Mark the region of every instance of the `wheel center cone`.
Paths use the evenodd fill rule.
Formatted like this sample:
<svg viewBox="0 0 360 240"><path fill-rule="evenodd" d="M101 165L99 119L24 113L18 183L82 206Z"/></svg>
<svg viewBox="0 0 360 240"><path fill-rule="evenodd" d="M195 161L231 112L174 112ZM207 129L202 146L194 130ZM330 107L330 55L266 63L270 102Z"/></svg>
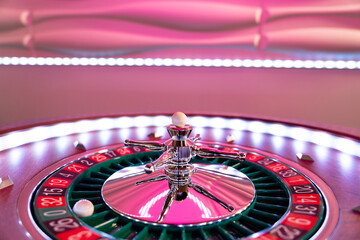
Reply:
<svg viewBox="0 0 360 240"><path fill-rule="evenodd" d="M242 212L247 209L254 199L255 195L255 187L249 178L244 174L234 168L219 164L194 164L197 170L191 177L192 182L201 186L226 203L234 207L233 211L228 210L215 201L189 187L187 194L181 194L177 201L173 202L161 224L172 225L201 225L213 222L233 216ZM169 191L169 185L167 180L144 183L140 185L134 185L137 182L165 174L163 169L156 171L151 174L144 173L144 166L134 166L125 168L115 173L107 179L102 188L102 196L107 205L116 212L126 217L133 219L150 223L157 223L162 208L167 194Z"/></svg>

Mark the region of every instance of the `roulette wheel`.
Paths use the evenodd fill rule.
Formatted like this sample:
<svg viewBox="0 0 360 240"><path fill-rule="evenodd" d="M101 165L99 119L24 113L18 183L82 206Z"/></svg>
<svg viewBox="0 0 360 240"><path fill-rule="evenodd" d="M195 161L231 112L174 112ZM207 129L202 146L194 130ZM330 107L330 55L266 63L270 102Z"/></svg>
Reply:
<svg viewBox="0 0 360 240"><path fill-rule="evenodd" d="M189 115L188 120L190 125L174 120L171 125L170 115L141 115L86 119L52 123L4 132L0 137L1 157L0 182L1 239L255 239L356 239L359 235L360 216L356 211L360 201L359 176L359 139L353 136L289 123L229 116L217 116ZM90 202L90 211L80 209L76 206L81 201ZM85 216L78 212L85 211Z"/></svg>
<svg viewBox="0 0 360 240"><path fill-rule="evenodd" d="M359 180L360 134L353 136L348 133L294 123L226 115L206 115L207 112L238 112L283 118L308 119L324 123L359 126L355 120L358 112L351 106L360 101L358 74L360 68L359 1L298 1L289 5L284 1L148 0L116 1L112 0L98 1L4 1L0 2L0 53L1 81L0 158L0 239L215 239L359 239L359 215L360 195ZM180 117L171 124L169 114L154 114L154 110L168 112L175 106L206 113L202 115L189 114L189 126ZM122 112L151 112L146 115L121 115L63 120L68 116L113 114L115 103L120 103ZM4 130L1 125L21 120L31 121L54 118L53 122Z"/></svg>

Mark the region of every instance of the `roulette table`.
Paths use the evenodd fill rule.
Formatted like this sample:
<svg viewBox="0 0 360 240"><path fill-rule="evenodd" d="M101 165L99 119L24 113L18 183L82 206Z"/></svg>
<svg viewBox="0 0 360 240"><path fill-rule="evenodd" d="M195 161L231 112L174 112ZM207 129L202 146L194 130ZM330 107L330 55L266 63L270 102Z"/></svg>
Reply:
<svg viewBox="0 0 360 240"><path fill-rule="evenodd" d="M3 0L0 5L0 128L0 239L216 239L359 239L360 205L359 171L360 151L359 112L355 106L360 100L359 70L360 66L359 1L349 0L284 2L280 0L260 1L175 0L85 1ZM188 125L170 121L171 111L177 108L194 113L188 115Z"/></svg>
<svg viewBox="0 0 360 240"><path fill-rule="evenodd" d="M234 116L204 115L189 114L188 121L192 127L187 140L191 142L191 162L197 170L192 177L193 185L186 192L185 199L177 195L174 202L170 203L163 218L159 219L161 207L170 198L171 184L159 179L134 186L135 179L146 181L162 169L154 168L150 174L146 174L143 169L163 155L161 146L176 146L166 144L171 114L128 115L59 121L3 131L0 137L1 179L0 202L1 219L0 226L1 232L0 239L238 239L357 239L360 234L360 216L355 209L360 204L359 171L360 142L358 137L324 129L283 122ZM91 215L83 217L75 214L74 205L83 198L93 203L94 211ZM247 187L233 184L240 178L246 181ZM250 197L243 201L243 189ZM127 139L132 139L139 145L131 144ZM228 210L223 206L233 206L234 210ZM154 145L145 145L144 140ZM243 152L246 156L238 157Z"/></svg>

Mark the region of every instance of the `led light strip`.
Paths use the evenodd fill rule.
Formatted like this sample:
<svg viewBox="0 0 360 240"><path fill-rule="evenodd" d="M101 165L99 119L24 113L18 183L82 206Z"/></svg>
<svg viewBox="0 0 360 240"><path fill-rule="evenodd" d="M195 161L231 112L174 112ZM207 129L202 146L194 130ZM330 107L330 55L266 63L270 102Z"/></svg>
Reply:
<svg viewBox="0 0 360 240"><path fill-rule="evenodd" d="M205 117L199 116L190 116L189 121L194 128L199 128L210 127L215 129L230 129L234 131L249 131L255 133L262 133L280 137L289 138L305 142L314 143L321 146L335 149L347 154L360 157L360 142L346 138L333 135L323 131L313 130L301 127L298 127L275 123L269 123L260 121L239 119L235 118ZM0 151L6 150L26 144L41 141L47 139L75 134L97 131L115 129L126 129L132 127L137 127L139 128L152 126L157 127L164 127L170 124L170 116L144 116L130 117L104 118L89 120L82 120L74 122L67 122L46 126L42 126L31 128L24 130L11 132L0 136Z"/></svg>
<svg viewBox="0 0 360 240"><path fill-rule="evenodd" d="M360 69L360 61L350 60L339 60L335 61L331 60L278 60L244 59L195 59L185 58L187 59L177 58L173 59L169 58L85 58L81 58L41 57L0 57L0 65L12 65L51 66L166 66L173 67L177 66L182 67L243 67L247 68L251 67L260 68L270 68L321 69Z"/></svg>

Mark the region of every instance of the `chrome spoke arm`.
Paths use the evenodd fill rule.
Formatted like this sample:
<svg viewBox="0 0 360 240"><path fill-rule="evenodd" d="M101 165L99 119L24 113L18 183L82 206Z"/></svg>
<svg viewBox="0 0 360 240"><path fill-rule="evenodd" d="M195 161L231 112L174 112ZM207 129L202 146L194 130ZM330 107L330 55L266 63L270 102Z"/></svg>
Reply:
<svg viewBox="0 0 360 240"><path fill-rule="evenodd" d="M164 151L166 150L166 146L162 143L157 141L138 141L126 139L124 143L125 143L125 146L134 146L146 148L150 150L160 151Z"/></svg>
<svg viewBox="0 0 360 240"><path fill-rule="evenodd" d="M172 185L165 199L161 213L157 222L160 223L163 221L174 200L176 195L177 189L178 191L178 186L174 184L175 185Z"/></svg>
<svg viewBox="0 0 360 240"><path fill-rule="evenodd" d="M246 154L247 153L241 152L233 152L225 151L207 147L197 146L196 146L193 151L194 154L201 157L208 158L227 158L234 159L242 161L245 160Z"/></svg>
<svg viewBox="0 0 360 240"><path fill-rule="evenodd" d="M229 204L226 203L221 200L214 195L209 191L200 185L194 183L190 183L189 186L199 193L202 194L207 197L217 202L218 203L230 212L232 212L234 209L234 207Z"/></svg>
<svg viewBox="0 0 360 240"><path fill-rule="evenodd" d="M162 175L152 178L136 182L135 185L139 185L145 183L151 182L160 181L167 179L167 176L165 175Z"/></svg>
<svg viewBox="0 0 360 240"><path fill-rule="evenodd" d="M159 158L154 161L149 163L145 165L144 169L146 173L151 173L162 168L164 164L168 163L170 161L174 154L174 150L172 149L169 150L161 154Z"/></svg>
<svg viewBox="0 0 360 240"><path fill-rule="evenodd" d="M196 142L196 141L201 139L201 138L200 134L196 134L196 136L192 138L191 137L191 141Z"/></svg>

